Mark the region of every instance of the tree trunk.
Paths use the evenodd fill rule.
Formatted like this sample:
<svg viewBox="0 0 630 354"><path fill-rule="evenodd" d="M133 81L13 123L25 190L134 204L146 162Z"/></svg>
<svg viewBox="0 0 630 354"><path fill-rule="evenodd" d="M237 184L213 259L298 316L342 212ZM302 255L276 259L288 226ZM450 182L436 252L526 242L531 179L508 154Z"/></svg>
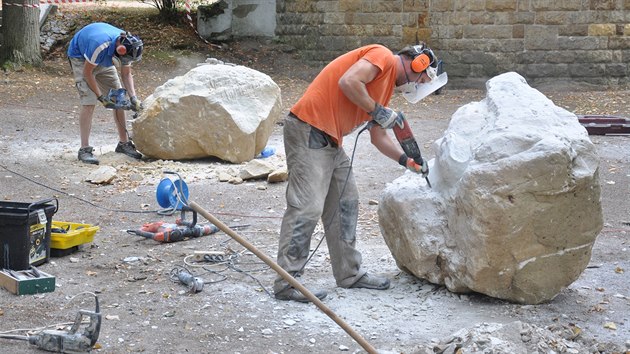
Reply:
<svg viewBox="0 0 630 354"><path fill-rule="evenodd" d="M2 26L3 42L0 48L0 62L5 63L10 62L17 66L26 65L41 66L42 62L40 47L39 14L40 14L39 4L39 0L2 0Z"/></svg>

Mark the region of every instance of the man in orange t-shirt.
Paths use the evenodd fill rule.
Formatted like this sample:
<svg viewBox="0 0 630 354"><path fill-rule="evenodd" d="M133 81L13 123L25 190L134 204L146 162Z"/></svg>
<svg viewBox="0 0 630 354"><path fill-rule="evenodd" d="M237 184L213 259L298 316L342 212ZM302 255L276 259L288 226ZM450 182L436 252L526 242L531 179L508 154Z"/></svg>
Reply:
<svg viewBox="0 0 630 354"><path fill-rule="evenodd" d="M380 152L415 172L428 172L425 161L415 161L405 155L400 145L390 138L385 129L391 128L399 117L397 113L387 107L396 87L407 87L428 82L435 77L437 61L432 51L423 44L406 48L395 54L382 45L367 45L344 54L329 63L310 84L305 93L291 109L284 126L284 141L289 177L286 194L287 208L282 221L277 261L279 265L295 278L301 275L308 259L311 237L318 222L322 218L334 276L338 286L346 288L363 288L383 290L389 288L390 279L369 274L361 266L362 256L355 246L358 215L358 191L351 168L350 160L342 147L343 137L364 123L370 121L375 122L369 130L372 143ZM281 277L277 277L274 286L275 297L280 300L309 301L306 297ZM324 290L311 292L322 300L327 294Z"/></svg>

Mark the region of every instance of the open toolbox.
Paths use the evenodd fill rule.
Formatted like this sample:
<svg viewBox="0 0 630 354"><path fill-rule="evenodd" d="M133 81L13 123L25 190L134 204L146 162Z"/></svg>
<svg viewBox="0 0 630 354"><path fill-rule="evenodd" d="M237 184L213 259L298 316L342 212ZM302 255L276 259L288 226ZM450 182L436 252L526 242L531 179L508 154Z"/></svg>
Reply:
<svg viewBox="0 0 630 354"><path fill-rule="evenodd" d="M53 292L55 289L55 277L32 266L29 269L23 270L0 269L0 286L15 295L28 295L49 292Z"/></svg>
<svg viewBox="0 0 630 354"><path fill-rule="evenodd" d="M51 257L59 257L67 255L79 249L82 244L93 242L95 233L101 228L89 224L85 224L69 222L57 221L53 220L52 223L50 250Z"/></svg>

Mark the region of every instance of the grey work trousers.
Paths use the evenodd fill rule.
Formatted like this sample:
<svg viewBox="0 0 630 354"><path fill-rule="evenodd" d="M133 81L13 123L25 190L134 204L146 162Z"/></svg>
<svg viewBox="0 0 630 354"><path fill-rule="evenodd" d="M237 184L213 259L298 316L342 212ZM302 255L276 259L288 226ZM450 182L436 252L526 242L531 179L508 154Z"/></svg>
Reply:
<svg viewBox="0 0 630 354"><path fill-rule="evenodd" d="M362 257L359 251L355 249L358 214L358 191L351 168L350 161L342 147L337 147L327 135L289 114L285 122L283 133L287 165L289 173L288 185L286 192L287 208L282 221L277 260L278 265L294 276L300 275L309 255L312 234L321 217L334 275L337 286L349 288L367 272L361 268ZM286 288L289 284L278 275L274 284L274 291L279 292Z"/></svg>

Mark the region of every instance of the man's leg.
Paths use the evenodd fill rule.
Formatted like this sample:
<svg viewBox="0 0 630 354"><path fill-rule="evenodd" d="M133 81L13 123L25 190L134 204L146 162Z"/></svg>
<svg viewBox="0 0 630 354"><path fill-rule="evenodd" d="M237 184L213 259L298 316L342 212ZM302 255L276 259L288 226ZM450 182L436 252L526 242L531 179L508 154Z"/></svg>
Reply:
<svg viewBox="0 0 630 354"><path fill-rule="evenodd" d="M79 114L80 148L78 152L78 159L83 162L91 164L99 164L99 162L93 154L93 149L89 144L89 139L91 131L93 115L97 100L95 95L89 87L83 76L84 60L76 58L71 58L70 63L73 73L75 81L75 85L79 94L81 107Z"/></svg>
<svg viewBox="0 0 630 354"><path fill-rule="evenodd" d="M82 105L80 110L79 117L79 123L81 146L82 148L90 146L89 143L89 139L91 131L93 114L95 107L94 105Z"/></svg>
<svg viewBox="0 0 630 354"><path fill-rule="evenodd" d="M119 138L119 141L124 143L128 141L129 137L128 132L126 128L126 116L124 110L120 109L115 109L117 110L113 110L113 115L117 130Z"/></svg>
<svg viewBox="0 0 630 354"><path fill-rule="evenodd" d="M78 152L78 159L84 163L93 164L99 164L98 160L93 154L93 148L89 144L89 139L92 125L93 115L95 105L82 105L80 110L79 117L79 126L80 134L81 146Z"/></svg>
<svg viewBox="0 0 630 354"><path fill-rule="evenodd" d="M343 150L339 148L339 153L334 160L335 168L326 199L322 220L324 225L326 239L330 255L333 272L338 286L348 287L354 283L366 273L361 267L362 257L359 251L355 249L356 239L356 229L358 217L358 192L348 157Z"/></svg>
<svg viewBox="0 0 630 354"><path fill-rule="evenodd" d="M327 189L330 182L332 161L337 149L330 146L320 146L310 138L311 134L311 127L295 118L288 116L285 122L284 131L285 150L289 175L289 179L286 194L287 208L282 221L279 243L277 262L281 267L294 276L301 274L309 254L311 239L312 234L321 216ZM277 296L289 288L289 284L281 277L277 277L273 287Z"/></svg>
<svg viewBox="0 0 630 354"><path fill-rule="evenodd" d="M115 152L124 154L133 158L138 159L142 159L142 154L138 152L132 141L130 140L126 125L126 115L124 110L121 109L113 110L113 117L119 138L119 141L115 149ZM117 70L113 66L108 68L98 67L95 70L95 76L103 92L109 92L110 89L119 89L122 87Z"/></svg>
<svg viewBox="0 0 630 354"><path fill-rule="evenodd" d="M340 148L334 163L334 171L325 204L322 219L325 229L325 235L330 255L333 272L338 286L346 288L366 288L383 290L389 287L389 279L368 274L361 266L362 256L356 248L356 231L358 216L358 191L348 156Z"/></svg>

